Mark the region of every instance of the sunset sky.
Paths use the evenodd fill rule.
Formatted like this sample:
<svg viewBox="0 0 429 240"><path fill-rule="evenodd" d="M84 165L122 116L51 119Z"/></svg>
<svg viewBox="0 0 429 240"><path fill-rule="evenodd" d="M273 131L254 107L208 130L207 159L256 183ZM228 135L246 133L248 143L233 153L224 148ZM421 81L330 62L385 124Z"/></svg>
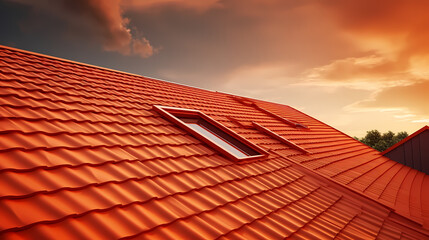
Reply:
<svg viewBox="0 0 429 240"><path fill-rule="evenodd" d="M377 129L383 132L388 130L413 132L429 123L429 1L419 0L358 0L332 0L328 1L314 0L224 0L0 0L0 44L81 62L207 89L226 92L290 105L352 136L363 137L367 130Z"/></svg>

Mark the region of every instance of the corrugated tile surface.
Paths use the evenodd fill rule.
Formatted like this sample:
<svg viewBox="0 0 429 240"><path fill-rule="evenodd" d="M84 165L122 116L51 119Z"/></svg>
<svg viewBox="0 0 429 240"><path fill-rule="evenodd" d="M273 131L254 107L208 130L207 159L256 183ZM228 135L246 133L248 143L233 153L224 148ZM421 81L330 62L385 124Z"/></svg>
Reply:
<svg viewBox="0 0 429 240"><path fill-rule="evenodd" d="M251 99L244 101L227 94L203 90L54 58L0 46L0 238L5 239L314 239L429 239L429 211L429 176L388 159L340 132L290 107ZM168 121L151 109L153 104L199 110L271 153L267 158L237 162L231 161ZM297 150L265 133L250 127L253 121L311 153Z"/></svg>

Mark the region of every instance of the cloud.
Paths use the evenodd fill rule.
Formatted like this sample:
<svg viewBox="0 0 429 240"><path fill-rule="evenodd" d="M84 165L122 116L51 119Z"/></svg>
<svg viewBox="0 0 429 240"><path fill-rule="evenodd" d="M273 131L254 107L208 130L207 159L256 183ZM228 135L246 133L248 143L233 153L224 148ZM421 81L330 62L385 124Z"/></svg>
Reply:
<svg viewBox="0 0 429 240"><path fill-rule="evenodd" d="M365 0L357 1L352 1L334 0L332 1L320 1L322 5L329 8L334 16L338 19L338 23L346 29L350 31L358 32L363 35L379 36L394 35L400 32L407 33L411 35L428 35L426 31L421 32L429 22L429 18L427 17L426 10L429 6L429 2L424 0L415 0L411 1L405 0L392 0L387 3L382 1Z"/></svg>
<svg viewBox="0 0 429 240"><path fill-rule="evenodd" d="M391 87L391 83L405 82L405 86L412 82L418 82L421 78L429 79L429 71L427 67L429 60L429 33L427 29L429 18L425 11L429 6L429 2L421 0L410 1L402 0L394 0L387 2L366 0L358 1L349 1L336 0L332 1L318 1L322 6L329 11L330 15L336 20L341 32L362 52L360 57L353 57L336 60L328 64L313 69L308 76L310 79L327 82L331 81L338 82L371 82L376 85L382 82L386 85L380 87Z"/></svg>
<svg viewBox="0 0 429 240"><path fill-rule="evenodd" d="M137 54L144 58L150 57L151 56L155 53L158 52L159 48L153 48L150 43L147 39L143 37L144 38L138 39L134 39L132 43L132 47L134 55L135 54Z"/></svg>
<svg viewBox="0 0 429 240"><path fill-rule="evenodd" d="M411 122L415 123L429 123L429 119L421 119L419 120L415 120Z"/></svg>
<svg viewBox="0 0 429 240"><path fill-rule="evenodd" d="M329 64L311 69L305 74L305 84L326 86L344 86L358 89L377 90L390 87L401 86L406 86L412 84L421 78L421 75L416 76L409 68L405 68L396 62L384 56L378 55L368 55L370 56L358 57L351 57L332 61Z"/></svg>
<svg viewBox="0 0 429 240"><path fill-rule="evenodd" d="M89 35L84 38L93 38L102 42L103 50L118 52L124 55L138 55L144 58L150 57L157 51L145 37L137 38L133 36L129 27L130 20L123 16L123 11L121 5L121 0L59 0L55 1L45 0L34 1L30 0L10 0L10 1L30 6L33 10L39 14L50 14L60 21L64 21L68 26L65 31L73 31L77 35Z"/></svg>
<svg viewBox="0 0 429 240"><path fill-rule="evenodd" d="M429 81L421 81L421 82L406 86L401 86L388 88L376 93L369 99L357 102L349 106L348 109L352 111L375 111L384 112L388 111L402 113L396 118L405 118L414 119L414 122L421 118L429 118L429 98L428 94L429 90Z"/></svg>
<svg viewBox="0 0 429 240"><path fill-rule="evenodd" d="M168 6L172 6L180 8L185 8L193 10L202 13L212 8L220 7L222 6L219 0L142 0L122 0L122 6L127 9L139 10L144 9L162 7Z"/></svg>
<svg viewBox="0 0 429 240"><path fill-rule="evenodd" d="M324 15L324 11L317 5L310 1L288 1L276 0L262 1L254 0L208 1L214 3L201 15L197 7L191 8L182 1L172 1L172 4L162 0L159 5L154 4L147 5L142 3L144 7L131 7L127 14L134 24L143 26L148 36L155 36L152 41L160 44L163 48L163 54L156 59L162 59L162 68L157 71L156 76L173 81L209 88L218 88L224 85L237 86L231 82L249 78L244 69L251 71L258 71L259 77L264 78L260 68L275 64L283 65L288 70L276 74L280 76L276 81L269 81L279 85L284 85L297 80L299 75L310 66L318 66L338 57L349 56L351 49L350 44L336 36L334 23ZM243 72L243 78L238 77ZM255 87L255 92L260 88ZM231 79L232 74L236 75ZM271 69L266 71L275 71Z"/></svg>
<svg viewBox="0 0 429 240"><path fill-rule="evenodd" d="M429 71L427 67L429 63L429 33L426 28L429 24L429 17L424 10L429 8L429 2L418 0L414 1L394 0L387 2L366 0L358 1L350 1L335 0L331 1L318 1L321 7L329 12L326 16L334 19L338 27L337 32L342 34L358 51L347 57L338 58L316 67L310 68L303 73L301 85L329 87L333 88L338 93L346 89L363 89L371 96L363 96L359 100L342 108L349 114L357 116L370 116L371 128L375 126L382 128L386 126L395 126L403 130L428 121L429 115L428 95L429 89ZM408 122L405 127L404 122Z"/></svg>
<svg viewBox="0 0 429 240"><path fill-rule="evenodd" d="M352 57L333 61L333 62L325 66L319 67L312 69L308 76L311 79L318 80L341 81L363 81L370 80L367 78L372 78L376 77L385 79L385 74L386 70L391 68L392 63L386 59L382 57L374 55L369 56L361 57Z"/></svg>

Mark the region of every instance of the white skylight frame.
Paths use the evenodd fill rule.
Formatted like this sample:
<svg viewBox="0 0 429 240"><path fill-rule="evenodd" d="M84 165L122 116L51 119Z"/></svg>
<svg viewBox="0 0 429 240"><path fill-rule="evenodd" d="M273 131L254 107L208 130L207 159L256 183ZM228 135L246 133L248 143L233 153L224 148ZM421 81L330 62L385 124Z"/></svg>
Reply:
<svg viewBox="0 0 429 240"><path fill-rule="evenodd" d="M198 110L154 105L153 109L169 120L188 132L195 137L204 142L225 156L229 158L237 161L264 158L269 154L265 150L254 144L205 114Z"/></svg>

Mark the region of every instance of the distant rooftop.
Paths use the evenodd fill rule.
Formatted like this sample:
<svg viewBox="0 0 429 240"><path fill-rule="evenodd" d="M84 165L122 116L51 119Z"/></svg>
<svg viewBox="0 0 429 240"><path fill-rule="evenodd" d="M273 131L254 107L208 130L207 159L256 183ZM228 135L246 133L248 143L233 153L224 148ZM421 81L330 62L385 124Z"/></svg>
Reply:
<svg viewBox="0 0 429 240"><path fill-rule="evenodd" d="M420 129L406 138L391 147L381 154L395 161L415 169L424 173L429 174L429 126L425 126Z"/></svg>

